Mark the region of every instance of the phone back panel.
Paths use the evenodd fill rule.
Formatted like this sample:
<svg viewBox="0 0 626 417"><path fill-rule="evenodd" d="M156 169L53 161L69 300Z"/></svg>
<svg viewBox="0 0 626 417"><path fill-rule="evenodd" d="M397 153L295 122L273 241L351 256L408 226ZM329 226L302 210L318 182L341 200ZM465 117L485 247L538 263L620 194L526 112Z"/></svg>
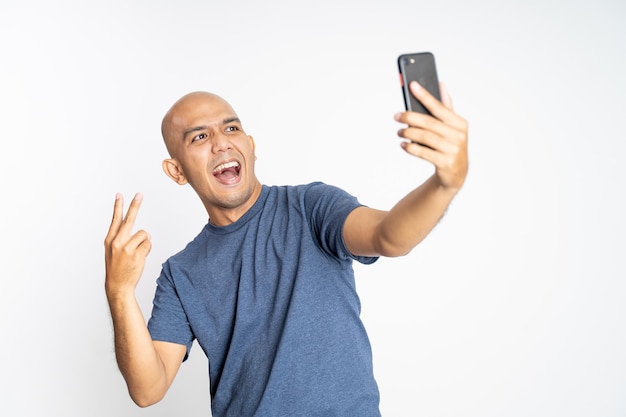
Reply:
<svg viewBox="0 0 626 417"><path fill-rule="evenodd" d="M434 56L431 52L427 52L420 53L404 54L398 57L398 66L400 74L400 78L405 105L405 108L409 111L414 111L427 114L431 114L411 93L409 89L409 82L416 81L436 98L441 101L439 85Z"/></svg>

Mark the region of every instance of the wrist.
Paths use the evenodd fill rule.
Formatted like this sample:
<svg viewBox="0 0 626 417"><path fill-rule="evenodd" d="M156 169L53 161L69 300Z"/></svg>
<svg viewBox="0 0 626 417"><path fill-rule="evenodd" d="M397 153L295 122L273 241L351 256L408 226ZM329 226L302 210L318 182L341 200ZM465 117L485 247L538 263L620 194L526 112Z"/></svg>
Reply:
<svg viewBox="0 0 626 417"><path fill-rule="evenodd" d="M135 301L135 293L134 289L127 286L112 285L107 282L105 285L105 291L107 299L112 309L116 305L123 304Z"/></svg>
<svg viewBox="0 0 626 417"><path fill-rule="evenodd" d="M443 181L440 177L435 174L431 179L433 183L434 188L438 194L451 199L459 192L462 187L464 181L462 180L457 181L453 182Z"/></svg>

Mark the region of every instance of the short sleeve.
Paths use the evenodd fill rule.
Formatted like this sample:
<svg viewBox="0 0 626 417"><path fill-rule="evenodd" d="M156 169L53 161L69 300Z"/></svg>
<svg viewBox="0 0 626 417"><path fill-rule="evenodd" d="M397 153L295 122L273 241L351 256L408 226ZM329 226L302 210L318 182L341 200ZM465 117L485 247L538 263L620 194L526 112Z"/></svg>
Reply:
<svg viewBox="0 0 626 417"><path fill-rule="evenodd" d="M166 262L157 281L157 288L154 296L152 313L148 323L148 329L153 340L158 341L162 341L186 345L187 351L184 360L188 357L194 338L190 325L177 292L169 270L169 266Z"/></svg>
<svg viewBox="0 0 626 417"><path fill-rule="evenodd" d="M348 251L343 238L343 229L347 216L356 208L362 206L356 198L345 191L337 187L318 182L310 185L305 192L304 205L313 233L317 239L320 246L324 251L342 260L353 259L364 264L370 264L376 261L377 257L354 256Z"/></svg>

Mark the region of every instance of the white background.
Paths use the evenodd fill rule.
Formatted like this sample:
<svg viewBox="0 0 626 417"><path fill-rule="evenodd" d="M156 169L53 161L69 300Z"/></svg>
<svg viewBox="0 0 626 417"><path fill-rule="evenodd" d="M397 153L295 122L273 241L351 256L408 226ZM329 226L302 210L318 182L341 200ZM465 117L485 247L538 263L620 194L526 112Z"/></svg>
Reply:
<svg viewBox="0 0 626 417"><path fill-rule="evenodd" d="M210 414L206 358L196 345L164 401L143 411L131 403L114 359L111 324L103 288L103 240L110 220L115 192L146 194L137 226L152 233L153 249L136 295L149 316L155 279L164 260L182 248L203 226L207 216L191 188L177 186L162 173L160 163L166 156L159 129L162 115L177 98L192 90L214 91L229 100L258 144L257 175L265 184L292 184L320 180L343 187L368 205L385 209L431 174L431 166L400 151L393 114L403 109L395 59L402 52L432 51L459 113L470 121L471 168L467 183L434 233L408 256L355 267L365 320L372 342L384 416L626 416L626 296L624 179L626 88L626 3L619 1L366 1L160 1L52 2L3 0L0 6L1 257L0 318L0 414L4 416L205 416Z"/></svg>

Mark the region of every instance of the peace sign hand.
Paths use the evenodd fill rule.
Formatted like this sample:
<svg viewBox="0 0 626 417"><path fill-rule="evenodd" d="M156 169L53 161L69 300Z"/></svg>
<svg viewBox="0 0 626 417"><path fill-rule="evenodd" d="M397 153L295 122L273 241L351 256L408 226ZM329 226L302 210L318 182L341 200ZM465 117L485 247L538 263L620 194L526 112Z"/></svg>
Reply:
<svg viewBox="0 0 626 417"><path fill-rule="evenodd" d="M123 196L118 193L115 200L113 218L105 240L105 256L106 272L105 289L109 297L122 294L128 295L133 294L144 268L145 260L151 249L150 235L145 230L140 230L135 233L131 234L143 196L137 193L131 203L125 217L123 215Z"/></svg>

